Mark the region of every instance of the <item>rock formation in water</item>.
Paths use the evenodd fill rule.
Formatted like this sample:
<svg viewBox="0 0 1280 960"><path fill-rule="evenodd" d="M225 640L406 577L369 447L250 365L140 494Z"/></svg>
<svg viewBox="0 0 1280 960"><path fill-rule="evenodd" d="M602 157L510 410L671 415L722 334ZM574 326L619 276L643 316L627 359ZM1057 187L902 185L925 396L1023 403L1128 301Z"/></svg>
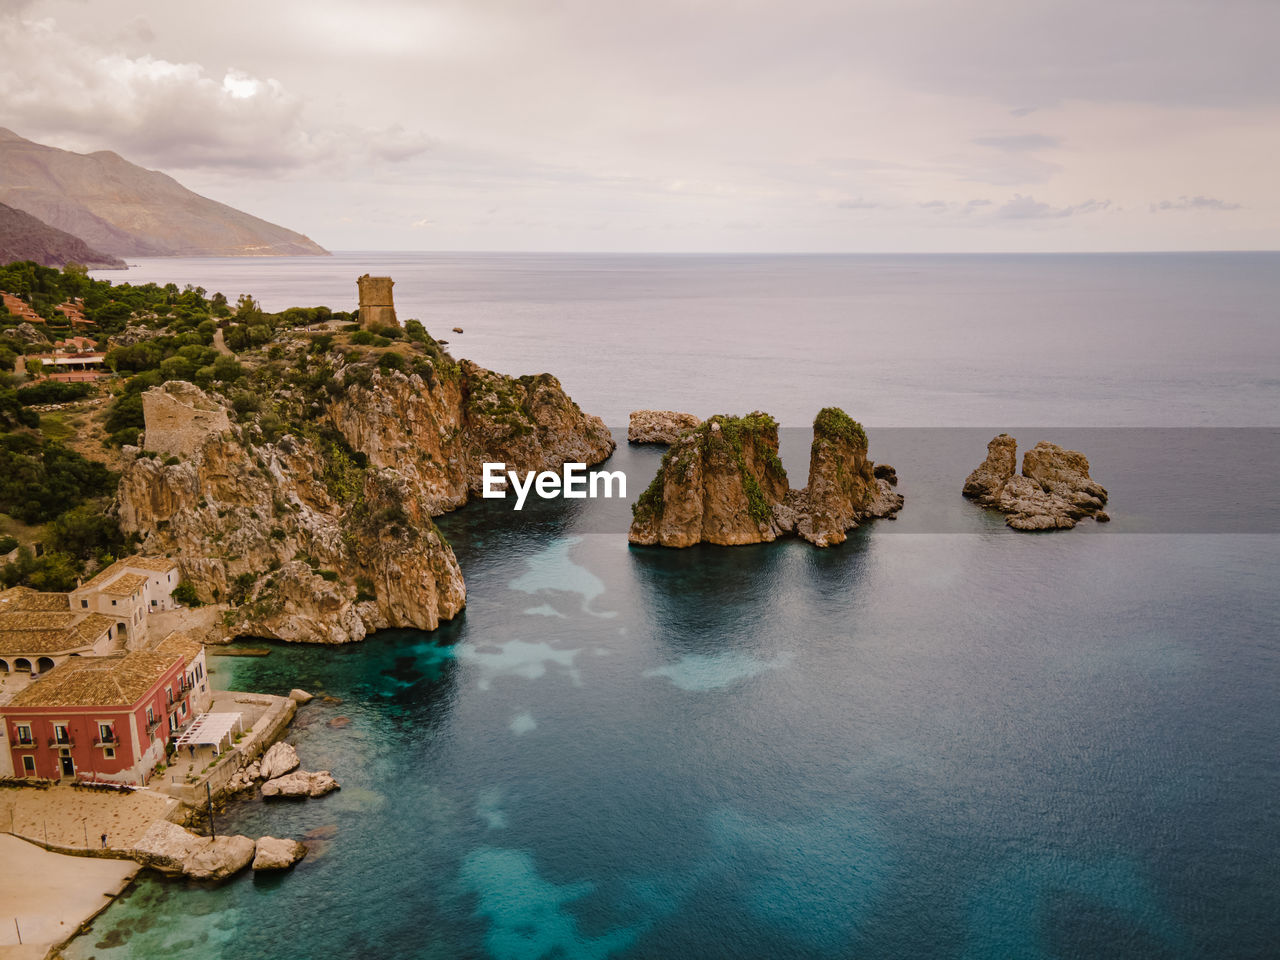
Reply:
<svg viewBox="0 0 1280 960"><path fill-rule="evenodd" d="M658 444L669 445L675 442L685 430L696 428L702 422L695 416L684 412L657 410L637 410L630 413L627 439L630 444Z"/></svg>
<svg viewBox="0 0 1280 960"><path fill-rule="evenodd" d="M863 427L838 408L831 407L821 410L814 420L808 486L789 500L788 505L795 511L797 535L822 548L845 541L847 532L866 519L892 517L903 507L904 498L891 489L897 480L896 471L882 464L877 478L876 466L868 457L868 441Z"/></svg>
<svg viewBox="0 0 1280 960"><path fill-rule="evenodd" d="M631 543L683 547L702 542L726 545L773 541L781 531L774 517L774 505L783 502L788 489L786 473L778 456L777 422L769 415L758 411L742 418L718 415L681 435L664 456L656 477L635 505L629 537Z"/></svg>
<svg viewBox="0 0 1280 960"><path fill-rule="evenodd" d="M717 416L681 435L664 456L656 477L634 506L629 539L634 544L684 547L700 542L729 545L772 541L782 534L795 533L821 547L843 542L846 532L865 519L894 516L904 499L893 491L888 476L897 477L889 467L883 480L875 476L875 466L867 457L867 442L862 427L837 408L826 408L815 419L808 487L792 491L778 455L777 421L758 411L744 418Z"/></svg>
<svg viewBox="0 0 1280 960"><path fill-rule="evenodd" d="M454 553L430 518L462 504L480 488L483 461L502 461L517 471L557 469L567 460L596 464L611 454L615 443L599 418L583 414L551 375L508 378L441 353L408 373L361 362L341 363L322 386L281 388L280 408L294 410L295 423L272 425L260 416L241 423L230 422L229 403L190 384L170 383L144 394L145 431L142 451L130 447L115 506L124 532L139 534L145 552L174 556L202 601L232 601L225 625L230 634L327 643L361 640L368 632L393 627L434 628L463 609L466 589ZM168 457L153 454L150 438L153 430Z"/></svg>
<svg viewBox="0 0 1280 960"><path fill-rule="evenodd" d="M199 880L224 880L250 865L255 855L255 840L241 835L220 835L215 838L196 835L176 824L163 820L157 820L150 826L131 853L133 859L142 865L171 875L180 874Z"/></svg>
<svg viewBox="0 0 1280 960"><path fill-rule="evenodd" d="M1021 476L1015 473L1017 465L1016 440L1007 434L1001 434L989 441L987 457L966 479L962 492L965 497L1006 514L1006 522L1011 528L1023 531L1036 531L1073 528L1080 519L1091 516L1101 523L1111 519L1104 509L1108 496L1105 489L1089 477L1089 462L1080 452L1063 449L1056 444L1041 442L1025 453Z"/></svg>
<svg viewBox="0 0 1280 960"><path fill-rule="evenodd" d="M251 865L253 871L270 870L284 870L291 867L307 853L307 847L298 841L264 836L256 840L255 855Z"/></svg>

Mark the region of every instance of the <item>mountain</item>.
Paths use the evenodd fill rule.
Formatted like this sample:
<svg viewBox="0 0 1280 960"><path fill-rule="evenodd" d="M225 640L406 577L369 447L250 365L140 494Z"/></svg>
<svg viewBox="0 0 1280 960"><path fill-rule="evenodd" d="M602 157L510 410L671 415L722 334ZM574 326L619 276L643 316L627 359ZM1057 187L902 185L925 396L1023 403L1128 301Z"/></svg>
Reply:
<svg viewBox="0 0 1280 960"><path fill-rule="evenodd" d="M44 266L61 267L70 262L75 262L91 268L125 268L124 261L93 249L81 239L47 224L25 212L0 203L0 264L23 260L31 260Z"/></svg>
<svg viewBox="0 0 1280 960"><path fill-rule="evenodd" d="M30 141L0 127L0 202L26 212L51 226L79 238L92 247L114 256L279 256L324 255L328 252L305 236L194 193L163 173L144 169L107 150L81 155Z"/></svg>

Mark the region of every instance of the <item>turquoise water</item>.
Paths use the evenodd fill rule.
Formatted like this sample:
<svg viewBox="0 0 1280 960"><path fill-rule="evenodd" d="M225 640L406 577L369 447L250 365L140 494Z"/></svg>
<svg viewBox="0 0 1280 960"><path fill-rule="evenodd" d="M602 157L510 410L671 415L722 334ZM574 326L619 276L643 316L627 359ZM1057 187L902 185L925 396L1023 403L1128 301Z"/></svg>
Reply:
<svg viewBox="0 0 1280 960"><path fill-rule="evenodd" d="M709 958L1272 957L1280 940L1280 709L1279 552L1274 534L1141 534L1140 478L1152 469L1152 446L1099 449L1113 486L1114 534L1088 526L1062 535L1020 536L946 491L982 456L966 444L896 459L910 499L899 525L862 528L841 548L820 552L802 543L678 551L628 548L602 503L534 504L516 520L502 503L477 503L441 519L468 579L467 612L432 635L394 630L348 648L273 647L267 658L214 658L218 686L283 693L297 685L324 696L302 709L290 735L308 769L330 768L345 786L330 797L296 804L236 803L219 829L307 838L313 852L285 877L242 876L216 889L144 878L73 944L68 956L110 958ZM1148 408L1199 409L1212 424L1267 424L1255 399L1280 400L1274 359L1238 345L1269 343L1273 299L1201 316L1223 345L1200 365L1236 377L1201 393L1176 373L1184 345L1153 338L1144 349L1170 358L1167 383L1142 380L1131 406L1081 351L1056 384L1066 424L1141 423ZM1234 456L1162 466L1194 477L1257 474L1250 495L1213 509L1250 517L1274 473L1239 449ZM932 388L977 411L996 402L985 384L940 366ZM792 381L789 402L796 410L819 406L831 373ZM994 305L1031 281L993 267L984 276ZM785 365L818 351L823 331L796 324ZM877 401L909 423L921 402L905 387ZM728 398L743 386L710 367L698 390ZM1279 294L1280 279L1230 263L1247 288ZM1083 304L1108 285L1143 285L1108 262ZM656 452L621 450L616 459L639 475L652 468ZM617 365L594 375L615 377L624 395L648 374ZM568 365L585 393L607 393L578 358ZM981 368L982 336L961 364Z"/></svg>

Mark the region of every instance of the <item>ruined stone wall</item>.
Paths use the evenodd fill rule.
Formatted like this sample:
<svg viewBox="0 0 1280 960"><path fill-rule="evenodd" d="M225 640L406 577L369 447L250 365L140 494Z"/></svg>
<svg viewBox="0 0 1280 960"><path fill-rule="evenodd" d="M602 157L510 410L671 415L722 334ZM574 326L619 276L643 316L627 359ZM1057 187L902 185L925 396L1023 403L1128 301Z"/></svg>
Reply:
<svg viewBox="0 0 1280 960"><path fill-rule="evenodd" d="M394 307L392 289L394 282L391 277L376 277L366 274L358 278L359 304L359 317L362 328L370 329L382 326L398 326Z"/></svg>
<svg viewBox="0 0 1280 960"><path fill-rule="evenodd" d="M160 386L149 389L142 395L145 431L144 448L168 456L188 457L201 446L207 436L231 429L226 409L194 385L183 381L170 381Z"/></svg>

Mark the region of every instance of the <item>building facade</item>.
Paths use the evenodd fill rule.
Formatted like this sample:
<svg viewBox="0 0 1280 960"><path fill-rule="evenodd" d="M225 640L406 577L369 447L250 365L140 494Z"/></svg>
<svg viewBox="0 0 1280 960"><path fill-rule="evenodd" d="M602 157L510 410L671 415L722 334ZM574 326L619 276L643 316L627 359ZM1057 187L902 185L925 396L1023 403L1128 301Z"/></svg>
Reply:
<svg viewBox="0 0 1280 960"><path fill-rule="evenodd" d="M143 652L101 657L71 659L54 668L47 676L23 690L0 710L13 775L22 778L65 779L142 785L166 754L167 744L194 715L185 657L175 653Z"/></svg>

